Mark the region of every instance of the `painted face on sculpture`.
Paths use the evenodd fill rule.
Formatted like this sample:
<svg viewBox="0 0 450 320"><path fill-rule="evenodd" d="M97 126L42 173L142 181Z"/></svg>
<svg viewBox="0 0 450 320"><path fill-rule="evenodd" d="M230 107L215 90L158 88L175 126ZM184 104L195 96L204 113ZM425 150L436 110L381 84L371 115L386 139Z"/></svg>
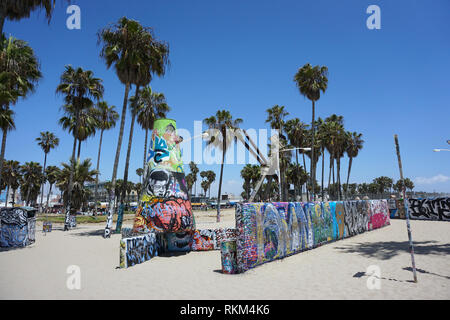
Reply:
<svg viewBox="0 0 450 320"><path fill-rule="evenodd" d="M169 175L167 171L163 170L155 170L151 172L149 182L149 191L155 196L160 197L164 197L168 188L169 179Z"/></svg>

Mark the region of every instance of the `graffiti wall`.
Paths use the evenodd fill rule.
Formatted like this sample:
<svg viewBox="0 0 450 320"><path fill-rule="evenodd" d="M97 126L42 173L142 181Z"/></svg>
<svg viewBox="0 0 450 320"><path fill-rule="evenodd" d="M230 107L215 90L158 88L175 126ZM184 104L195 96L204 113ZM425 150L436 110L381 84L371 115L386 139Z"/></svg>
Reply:
<svg viewBox="0 0 450 320"><path fill-rule="evenodd" d="M236 229L232 228L221 228L219 229L205 229L182 232L161 234L160 237L165 237L167 244L167 251L170 252L204 251L211 250L220 250L220 245L222 241L226 241L235 240L237 235Z"/></svg>
<svg viewBox="0 0 450 320"><path fill-rule="evenodd" d="M440 197L436 198L429 198L421 199L411 198L407 199L408 209L410 219L430 220L443 221L450 221L450 198L446 197ZM406 217L404 203L403 199L395 199L395 205L389 205L390 218L394 218L405 219Z"/></svg>
<svg viewBox="0 0 450 320"><path fill-rule="evenodd" d="M145 235L126 238L121 239L120 244L120 267L125 268L133 266L149 260L154 257L158 255L158 251L159 247L155 233L150 233Z"/></svg>
<svg viewBox="0 0 450 320"><path fill-rule="evenodd" d="M243 272L258 265L291 255L305 250L311 249L334 240L352 236L390 224L387 200L362 200L360 201L323 202L297 203L253 203L237 204L236 209L236 228L239 235L236 240L236 258L239 272Z"/></svg>
<svg viewBox="0 0 450 320"><path fill-rule="evenodd" d="M35 227L36 223L35 212L21 208L2 208L0 212L1 227L0 228L0 247L23 247L35 242Z"/></svg>
<svg viewBox="0 0 450 320"><path fill-rule="evenodd" d="M147 261L154 257L163 253L197 251L216 250L220 250L222 242L236 241L237 235L237 230L232 228L208 229L168 233L157 233L153 232L146 234L137 234L130 228L122 228L122 238L120 244L120 267L125 268Z"/></svg>
<svg viewBox="0 0 450 320"><path fill-rule="evenodd" d="M144 175L144 191L138 208L136 214L133 229L137 232L182 232L196 229L184 173L179 144L182 140L177 134L175 121L170 119L157 119L154 124L148 157Z"/></svg>
<svg viewBox="0 0 450 320"><path fill-rule="evenodd" d="M441 197L437 198L432 198L420 199L408 198L408 208L411 219L434 220L439 220L450 221L450 197Z"/></svg>

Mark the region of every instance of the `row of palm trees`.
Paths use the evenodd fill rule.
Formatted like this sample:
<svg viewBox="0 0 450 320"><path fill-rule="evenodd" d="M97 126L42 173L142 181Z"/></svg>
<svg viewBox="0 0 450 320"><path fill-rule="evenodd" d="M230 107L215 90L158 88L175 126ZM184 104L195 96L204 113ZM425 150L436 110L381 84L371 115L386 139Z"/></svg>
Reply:
<svg viewBox="0 0 450 320"><path fill-rule="evenodd" d="M214 171L210 170L200 171L200 177L204 179L201 182L201 188L204 192L205 197L209 189L209 199L210 197L210 188L212 184L215 180L216 179L216 175ZM199 173L199 170L196 164L192 161L189 163L190 173L186 174L185 179L186 179L187 189L188 189L190 194L192 194L192 187L196 191L197 174ZM193 193L196 194L196 192Z"/></svg>
<svg viewBox="0 0 450 320"><path fill-rule="evenodd" d="M358 156L359 152L363 147L362 134L345 130L343 116L338 116L334 114L324 119L319 117L312 126L302 122L299 118L285 119L290 114L286 111L284 106L276 105L266 110L268 115L266 121L274 129L278 129L280 133L280 172L281 180L282 198L286 199L287 195L288 185L284 178L290 165L292 156L291 151L283 153L283 149L294 149L295 157L295 164L299 167L299 156L301 153L303 160L303 164L302 168L298 168L299 172L306 169L305 155L310 159L309 183L305 182L307 186L306 190L308 199L315 198L320 193L323 200L326 189L324 186L325 172L325 154L328 153L329 163L328 186L331 184L331 178L337 185L337 199L342 199L345 195L342 190L341 173L341 159L347 154L349 161L346 184L348 186L353 159ZM321 181L319 189L316 186L316 170L320 157L322 157L322 168ZM295 189L300 186L294 184ZM299 178L303 175L299 173Z"/></svg>
<svg viewBox="0 0 450 320"><path fill-rule="evenodd" d="M134 122L136 118L148 135L148 130L152 130L154 120L159 117L164 117L169 110L163 94L154 93L149 86L153 76L164 76L168 61L169 48L167 44L156 39L151 28L144 27L136 21L122 17L117 23L109 25L98 32L98 43L101 47L100 56L105 62L108 68L113 67L120 81L125 85L125 89L120 124L120 129L112 175L112 184L110 201L114 200L118 165L123 137L128 104L131 104L132 123L130 132L124 176L125 186L128 179L128 172ZM65 67L56 91L64 100L63 110L66 115L59 120L60 124L72 134L74 138L72 153L70 160L71 165L80 164L81 142L94 134L99 129L102 141L103 131L112 128L118 118L113 111L113 106L109 107L106 102L102 100L104 89L101 79L94 77L93 71L69 66ZM11 37L7 39L2 33L0 61L0 123L3 133L2 150L0 158L0 171L2 170L7 131L15 128L13 118L14 113L9 107L32 92L41 76L38 63L33 51L25 42ZM29 16L33 10L44 8L49 19L53 9L49 1L7 1L0 6L0 26L2 30L5 19L13 20ZM70 172L66 192L66 216L73 209L71 196L74 186L74 172ZM129 92L135 86L135 95L129 99ZM99 121L100 115L102 108L104 117ZM99 156L101 152L101 141L99 147ZM99 168L99 157L96 166ZM146 151L147 138L144 147ZM126 194L123 190L122 197Z"/></svg>

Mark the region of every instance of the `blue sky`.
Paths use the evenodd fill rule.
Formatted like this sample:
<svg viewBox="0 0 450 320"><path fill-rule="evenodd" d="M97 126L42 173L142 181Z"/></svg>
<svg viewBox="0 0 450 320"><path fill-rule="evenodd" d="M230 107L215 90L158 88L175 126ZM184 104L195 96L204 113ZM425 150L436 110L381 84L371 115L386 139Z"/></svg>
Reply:
<svg viewBox="0 0 450 320"><path fill-rule="evenodd" d="M446 0L423 1L224 1L140 1L72 0L81 10L81 30L66 29L67 3L58 1L52 20L48 25L43 13L35 13L29 18L17 22L5 21L4 32L29 42L40 60L43 77L35 93L14 105L16 130L9 133L6 148L6 159L43 162L43 153L34 140L41 131L52 131L61 139L60 146L49 154L48 165L58 165L69 160L73 138L58 125L62 98L54 93L66 64L92 70L96 76L103 79L105 88L104 100L116 106L121 113L124 89L112 69L108 70L99 56L96 33L100 29L124 16L140 21L142 25L153 27L156 37L169 43L171 64L166 76L152 80L152 89L164 93L172 110L168 116L177 120L178 127L193 131L194 121L206 118L223 108L230 110L233 116L244 118L243 128L267 128L265 110L276 104L285 106L291 117L298 117L308 124L311 120L311 102L300 95L293 81L294 74L303 64L326 65L329 70L328 89L316 105L316 116L324 118L334 113L344 116L346 130L362 132L365 145L357 159L353 161L351 182L370 182L373 178L383 175L398 179L399 174L393 136L399 134L404 174L416 183L416 190L450 192L450 152L433 152L433 148L448 148L450 109L450 44L448 40L450 3ZM102 180L110 180L120 124L104 134L101 166ZM134 135L130 169L131 181L139 180L134 171L142 165L144 132L136 125ZM224 192L242 192L240 175L241 165L227 165L224 170ZM381 30L369 30L366 25L368 5L377 4L381 10ZM91 158L96 165L99 138L98 134L82 145L81 158ZM117 178L122 178L131 117L128 113ZM215 170L218 178L220 168L216 165L199 165L200 170ZM346 176L348 159L344 157L341 176ZM215 194L218 186L215 182L211 192Z"/></svg>

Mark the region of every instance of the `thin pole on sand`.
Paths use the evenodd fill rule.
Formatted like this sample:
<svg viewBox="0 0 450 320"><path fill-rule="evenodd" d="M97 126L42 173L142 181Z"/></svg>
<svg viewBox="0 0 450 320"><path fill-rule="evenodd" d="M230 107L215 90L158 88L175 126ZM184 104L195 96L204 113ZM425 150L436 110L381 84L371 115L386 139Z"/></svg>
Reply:
<svg viewBox="0 0 450 320"><path fill-rule="evenodd" d="M396 150L398 161L400 173L400 178L402 182L402 186L403 200L405 209L407 228L408 235L410 248L411 257L412 265L413 272L414 282L417 283L417 279L415 262L414 255L414 249L412 239L408 208L406 194L405 190L406 190L404 181L403 176L402 166L400 154L400 151L397 134L395 134L394 137L396 148Z"/></svg>

